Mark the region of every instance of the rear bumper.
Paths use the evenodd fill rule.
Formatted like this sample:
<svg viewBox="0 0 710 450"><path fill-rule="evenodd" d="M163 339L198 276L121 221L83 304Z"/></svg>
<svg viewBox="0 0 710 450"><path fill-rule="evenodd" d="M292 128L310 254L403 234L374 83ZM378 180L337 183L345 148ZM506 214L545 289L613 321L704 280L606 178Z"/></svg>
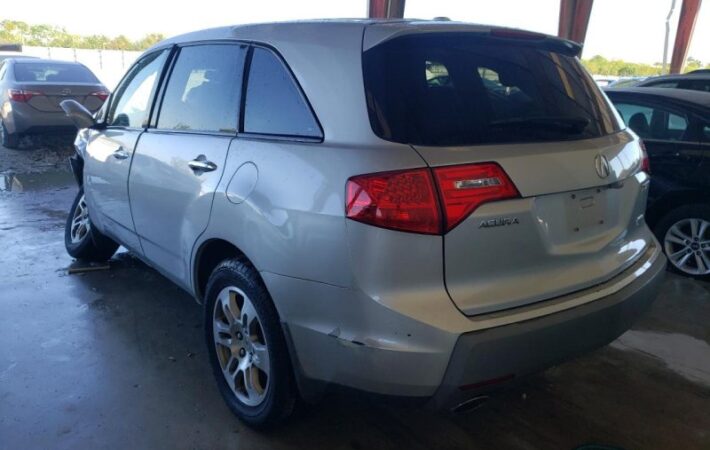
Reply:
<svg viewBox="0 0 710 450"><path fill-rule="evenodd" d="M71 119L62 111L54 112L46 112L40 111L28 105L15 102L9 102L10 108L5 108L3 112L3 120L9 132L25 134L56 132L66 132L77 131Z"/></svg>
<svg viewBox="0 0 710 450"><path fill-rule="evenodd" d="M624 333L643 312L648 309L656 297L665 272L666 260L660 251L645 272L634 281L615 293L581 306L527 321L461 335L456 344L441 384L431 400L432 405L437 408L453 408L470 398L493 389L504 382L533 373L605 345Z"/></svg>

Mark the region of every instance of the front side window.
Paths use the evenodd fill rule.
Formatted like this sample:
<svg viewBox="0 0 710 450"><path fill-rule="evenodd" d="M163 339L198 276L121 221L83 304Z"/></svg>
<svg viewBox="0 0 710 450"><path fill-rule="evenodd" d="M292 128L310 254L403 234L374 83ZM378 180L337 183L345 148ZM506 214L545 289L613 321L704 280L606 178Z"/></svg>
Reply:
<svg viewBox="0 0 710 450"><path fill-rule="evenodd" d="M622 118L629 128L630 128L642 138L649 140L670 140L677 141L686 140L686 132L688 129L688 120L685 115L667 110L667 109L654 106L631 103L632 102L617 102L615 105Z"/></svg>
<svg viewBox="0 0 710 450"><path fill-rule="evenodd" d="M144 126L149 111L151 100L155 92L162 69L168 54L168 49L149 55L134 65L117 89L111 104L107 125L112 126L138 128Z"/></svg>
<svg viewBox="0 0 710 450"><path fill-rule="evenodd" d="M197 45L182 48L169 78L157 123L158 129L236 133L238 122L238 114L244 59L247 47L235 45Z"/></svg>
<svg viewBox="0 0 710 450"><path fill-rule="evenodd" d="M436 146L476 145L586 139L610 134L620 130L619 124L608 102L578 61L572 56L527 43L506 42L472 33L427 33L394 38L365 51L363 55L363 70L368 112L373 130L380 138L400 143Z"/></svg>
<svg viewBox="0 0 710 450"><path fill-rule="evenodd" d="M253 49L245 101L244 132L251 133L301 137L320 137L321 133L319 126L294 79L284 65L273 52L259 47Z"/></svg>

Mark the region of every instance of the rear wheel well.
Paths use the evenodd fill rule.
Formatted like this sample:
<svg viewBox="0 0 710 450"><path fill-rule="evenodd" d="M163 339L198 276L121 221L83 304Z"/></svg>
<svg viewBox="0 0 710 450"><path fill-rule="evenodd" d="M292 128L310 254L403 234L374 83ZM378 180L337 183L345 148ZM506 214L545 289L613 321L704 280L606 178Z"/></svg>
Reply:
<svg viewBox="0 0 710 450"><path fill-rule="evenodd" d="M646 220L649 226L653 229L663 217L673 210L679 207L694 204L707 204L708 192L696 191L679 191L665 196L653 202L651 206L646 213Z"/></svg>
<svg viewBox="0 0 710 450"><path fill-rule="evenodd" d="M211 274L220 262L230 258L242 258L250 264L251 263L243 252L229 242L221 239L211 239L202 244L197 253L194 266L196 295L199 301L203 300L208 280Z"/></svg>

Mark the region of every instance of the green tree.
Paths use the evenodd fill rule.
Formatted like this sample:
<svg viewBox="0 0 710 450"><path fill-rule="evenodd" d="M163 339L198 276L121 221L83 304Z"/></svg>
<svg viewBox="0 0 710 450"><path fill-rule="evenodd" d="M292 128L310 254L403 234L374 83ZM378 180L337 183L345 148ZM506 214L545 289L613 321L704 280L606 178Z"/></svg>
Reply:
<svg viewBox="0 0 710 450"><path fill-rule="evenodd" d="M151 33L136 41L132 41L122 34L113 38L103 35L82 36L69 33L63 28L46 24L35 24L31 25L20 21L5 20L0 22L0 43L13 44L21 44L33 46L44 46L74 48L101 49L130 50L143 50L164 39L164 35L157 33Z"/></svg>

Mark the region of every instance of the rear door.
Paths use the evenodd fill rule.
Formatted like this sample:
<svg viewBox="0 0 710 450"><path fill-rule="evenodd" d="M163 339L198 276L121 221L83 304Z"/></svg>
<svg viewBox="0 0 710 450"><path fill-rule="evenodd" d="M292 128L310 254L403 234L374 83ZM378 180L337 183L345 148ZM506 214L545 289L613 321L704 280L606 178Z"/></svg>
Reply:
<svg viewBox="0 0 710 450"><path fill-rule="evenodd" d="M631 265L646 251L653 239L643 222L648 176L640 171L642 152L634 136L623 131L611 105L573 55L556 41L535 35L456 32L417 34L397 37L365 51L363 59L366 89L373 131L384 139L411 144L437 175L444 166L462 166L451 177L438 182L445 215L467 212L444 230L445 283L452 300L465 314L472 315L510 308L570 293L604 282ZM494 198L496 190L512 182L516 198L502 200ZM468 209L469 198L477 198L476 191L486 195L485 203ZM497 165L507 176L495 172Z"/></svg>
<svg viewBox="0 0 710 450"><path fill-rule="evenodd" d="M659 196L666 191L674 189L678 186L692 186L696 177L703 158L703 150L701 142L702 124L696 115L679 105L646 98L620 95L613 103L627 125L643 139L650 158L653 175L651 194Z"/></svg>
<svg viewBox="0 0 710 450"><path fill-rule="evenodd" d="M129 182L130 197L135 225L146 257L176 282L187 288L189 261L193 243L208 224L214 192L220 180L229 146L237 131L246 46L235 43L190 45L181 48L174 62L162 96L160 110L151 127L143 134L135 154Z"/></svg>
<svg viewBox="0 0 710 450"><path fill-rule="evenodd" d="M153 98L168 55L169 50L162 50L145 56L134 65L125 76L112 97L105 123L106 128L89 130L87 147L84 156L85 193L92 213L92 220L98 222L100 227L132 250L140 252L140 245L135 232L128 195L128 178L135 147L147 123Z"/></svg>

